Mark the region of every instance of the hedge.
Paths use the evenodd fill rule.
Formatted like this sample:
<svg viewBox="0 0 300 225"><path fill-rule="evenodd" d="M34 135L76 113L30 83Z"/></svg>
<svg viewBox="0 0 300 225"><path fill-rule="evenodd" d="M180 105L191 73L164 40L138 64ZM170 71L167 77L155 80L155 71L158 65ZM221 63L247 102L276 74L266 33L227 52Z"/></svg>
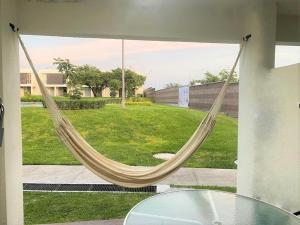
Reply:
<svg viewBox="0 0 300 225"><path fill-rule="evenodd" d="M131 102L151 102L153 101L149 98L143 97L133 97L126 99Z"/></svg>
<svg viewBox="0 0 300 225"><path fill-rule="evenodd" d="M121 104L122 99L120 98L99 98L104 101L105 101L106 104Z"/></svg>
<svg viewBox="0 0 300 225"><path fill-rule="evenodd" d="M152 106L153 104L153 103L149 101L137 102L136 102L129 100L130 101L126 101L126 105L133 105L148 106Z"/></svg>
<svg viewBox="0 0 300 225"><path fill-rule="evenodd" d="M29 96L25 96L21 97L21 102L41 102L43 101L43 97L38 95L27 95Z"/></svg>
<svg viewBox="0 0 300 225"><path fill-rule="evenodd" d="M79 100L82 100L97 101L101 100L105 101L106 104L120 104L121 102L121 98L112 98L106 97L108 98L102 97L96 97L98 98L90 97L83 97ZM21 102L43 102L43 97L39 95L27 95L29 96L25 96L21 97ZM56 100L70 100L70 98L65 96L54 96L56 97L52 97Z"/></svg>
<svg viewBox="0 0 300 225"><path fill-rule="evenodd" d="M92 100L82 99L78 100L62 99L55 99L55 101L59 109L65 110L69 110L88 109L98 109L104 107L106 103L102 100ZM43 100L43 106L46 108L45 102Z"/></svg>

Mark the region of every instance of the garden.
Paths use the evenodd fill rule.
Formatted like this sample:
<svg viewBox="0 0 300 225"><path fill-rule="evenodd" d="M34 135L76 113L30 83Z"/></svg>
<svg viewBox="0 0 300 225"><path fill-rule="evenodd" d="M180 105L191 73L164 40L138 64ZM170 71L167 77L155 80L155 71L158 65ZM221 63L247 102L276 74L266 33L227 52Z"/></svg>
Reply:
<svg viewBox="0 0 300 225"><path fill-rule="evenodd" d="M124 110L117 104L107 104L104 108L98 109L74 110L64 110L63 112L70 120L82 135L97 151L114 160L131 165L137 165L152 166L161 163L162 161L153 157L153 154L160 153L176 153L192 134L203 117L205 113L201 111L157 104L149 105L128 105ZM22 109L23 149L23 160L24 164L52 164L75 165L79 163L60 142L55 133L52 122L46 109L34 107L27 107ZM226 116L220 115L217 119L216 127L211 135L201 148L184 166L188 167L223 168L235 168L237 137L237 120Z"/></svg>

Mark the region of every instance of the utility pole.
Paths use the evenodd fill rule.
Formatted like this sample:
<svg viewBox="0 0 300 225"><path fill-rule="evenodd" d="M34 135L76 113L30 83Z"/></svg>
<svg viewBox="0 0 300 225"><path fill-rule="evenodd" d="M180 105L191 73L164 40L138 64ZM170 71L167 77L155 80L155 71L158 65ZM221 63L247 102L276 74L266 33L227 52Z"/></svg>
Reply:
<svg viewBox="0 0 300 225"><path fill-rule="evenodd" d="M126 94L125 89L125 75L124 60L124 41L122 38L122 108L125 108L126 95L125 92Z"/></svg>

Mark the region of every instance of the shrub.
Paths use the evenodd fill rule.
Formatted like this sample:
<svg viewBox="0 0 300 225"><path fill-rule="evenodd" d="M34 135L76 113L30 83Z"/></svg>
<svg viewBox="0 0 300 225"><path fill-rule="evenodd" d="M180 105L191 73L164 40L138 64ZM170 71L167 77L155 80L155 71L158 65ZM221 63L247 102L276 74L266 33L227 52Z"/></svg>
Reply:
<svg viewBox="0 0 300 225"><path fill-rule="evenodd" d="M99 98L87 97L83 97L79 100L94 101L104 101L106 105L107 104L121 104L121 98L111 98L107 97L106 99L105 97ZM34 96L30 95L32 96L27 96L21 97L21 101L24 102L42 102L44 101L42 96ZM67 101L74 100L69 97L63 96L57 96L53 97L55 100L56 101Z"/></svg>
<svg viewBox="0 0 300 225"><path fill-rule="evenodd" d="M121 104L122 99L120 98L101 98L101 100L105 101L106 104Z"/></svg>
<svg viewBox="0 0 300 225"><path fill-rule="evenodd" d="M81 99L82 92L80 88L76 87L75 88L69 91L68 95L69 95L71 99L75 100L76 99Z"/></svg>
<svg viewBox="0 0 300 225"><path fill-rule="evenodd" d="M134 105L147 106L151 106L154 104L150 101L136 102L132 101L128 100L130 101L126 101L126 105Z"/></svg>
<svg viewBox="0 0 300 225"><path fill-rule="evenodd" d="M78 100L68 99L55 99L55 101L59 109L65 110L69 110L88 109L98 109L104 107L106 103L102 100L92 100L84 99ZM44 102L43 100L43 104L46 109L46 106Z"/></svg>
<svg viewBox="0 0 300 225"><path fill-rule="evenodd" d="M132 97L128 99L128 101L135 102L151 102L153 101L149 98L141 97Z"/></svg>
<svg viewBox="0 0 300 225"><path fill-rule="evenodd" d="M21 102L41 102L43 101L43 97L41 96L35 95L37 96L33 95L29 95L21 97Z"/></svg>

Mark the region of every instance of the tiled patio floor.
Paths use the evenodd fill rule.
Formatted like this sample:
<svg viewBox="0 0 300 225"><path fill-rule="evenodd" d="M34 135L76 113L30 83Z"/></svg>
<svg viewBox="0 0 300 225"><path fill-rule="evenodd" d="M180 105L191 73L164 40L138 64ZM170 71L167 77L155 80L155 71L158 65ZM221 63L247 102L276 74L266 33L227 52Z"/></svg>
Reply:
<svg viewBox="0 0 300 225"><path fill-rule="evenodd" d="M95 175L89 170L82 166L72 166L50 165L24 165L23 168L23 183L67 184L107 184L108 182L100 178ZM159 183L161 185L168 185L172 184L177 185L196 185L219 186L229 186L233 187L236 186L236 170L232 169L218 169L196 168L181 168L176 172L165 180Z"/></svg>

